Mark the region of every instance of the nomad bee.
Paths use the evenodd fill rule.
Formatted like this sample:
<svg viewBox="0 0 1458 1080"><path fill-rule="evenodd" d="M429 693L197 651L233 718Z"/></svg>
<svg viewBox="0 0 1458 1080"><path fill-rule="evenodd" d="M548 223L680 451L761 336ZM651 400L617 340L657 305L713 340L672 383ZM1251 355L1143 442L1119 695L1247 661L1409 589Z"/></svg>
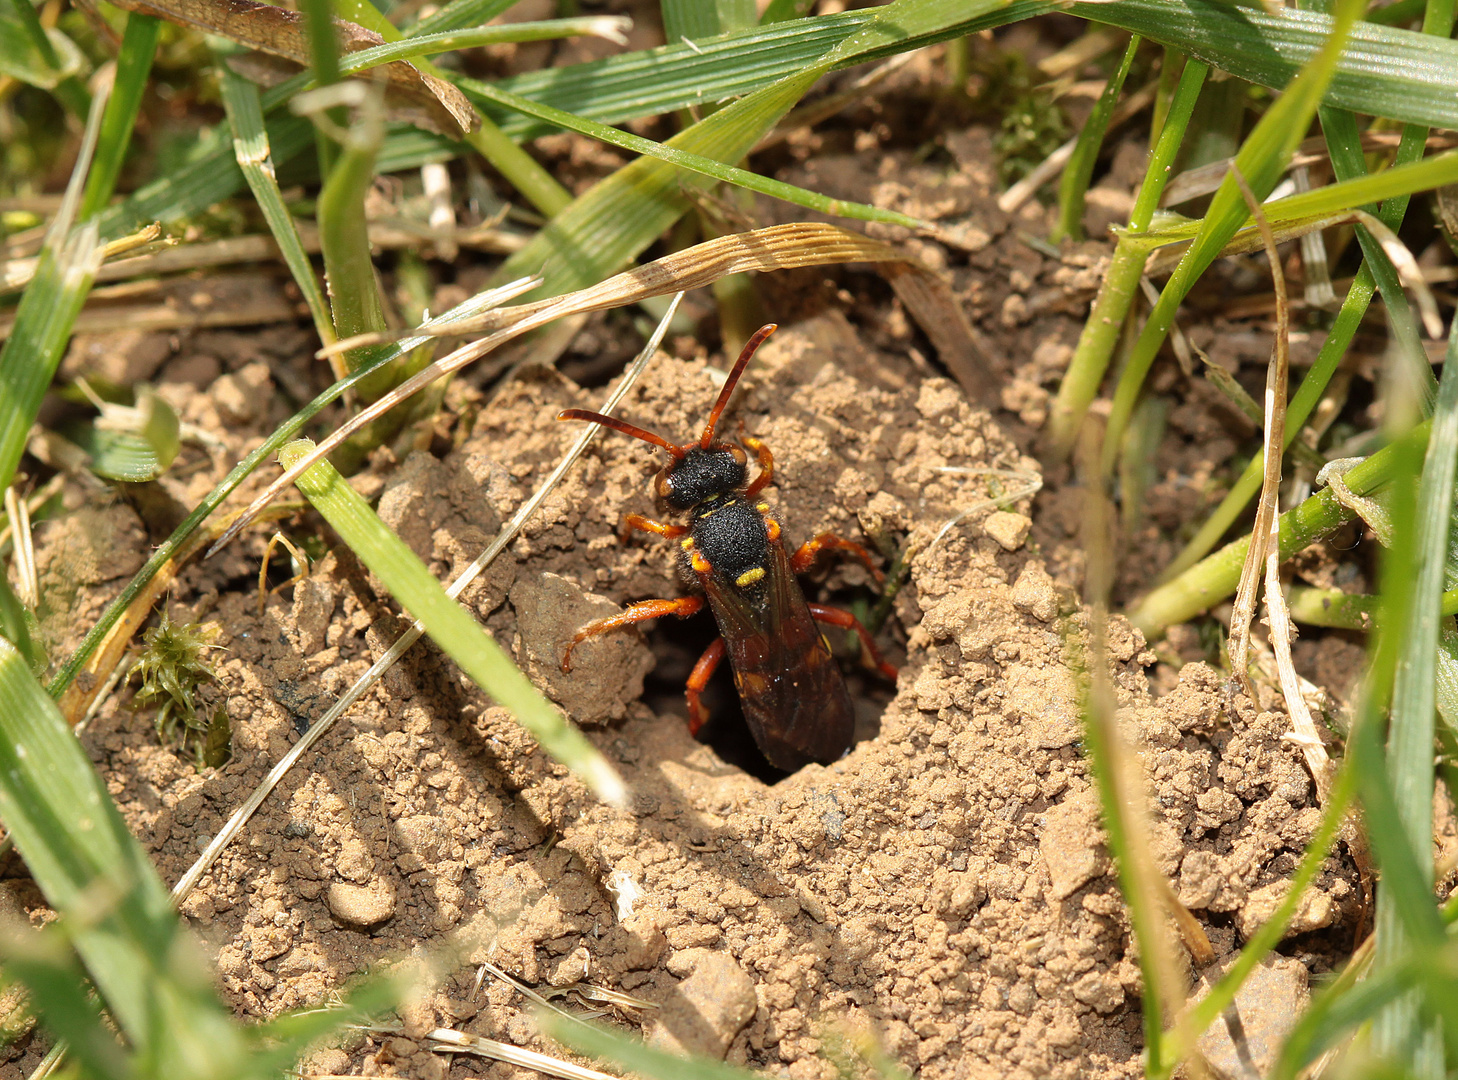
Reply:
<svg viewBox="0 0 1458 1080"><path fill-rule="evenodd" d="M816 620L854 631L881 673L894 681L897 670L881 659L866 629L847 611L807 602L795 576L809 568L823 549L839 549L860 558L880 581L882 576L863 547L828 533L819 535L788 556L781 542L781 527L757 496L773 479L773 457L762 441L741 433L742 447L715 439L715 429L750 358L777 327L770 323L756 332L744 348L715 402L700 438L682 445L613 417L578 409L563 410L557 419L597 423L657 446L671 458L655 479L655 493L672 512L688 517L688 524L665 524L630 513L623 528L650 532L679 543L682 575L702 587L702 595L641 601L581 629L569 644L561 666L569 672L571 652L581 641L613 629L664 616L686 617L701 611L707 598L722 635L702 654L686 685L690 730L696 733L708 717L699 697L727 652L749 727L764 756L777 768L790 772L810 762L829 763L841 757L852 743L854 718L847 687ZM756 456L759 473L750 483L745 448Z"/></svg>

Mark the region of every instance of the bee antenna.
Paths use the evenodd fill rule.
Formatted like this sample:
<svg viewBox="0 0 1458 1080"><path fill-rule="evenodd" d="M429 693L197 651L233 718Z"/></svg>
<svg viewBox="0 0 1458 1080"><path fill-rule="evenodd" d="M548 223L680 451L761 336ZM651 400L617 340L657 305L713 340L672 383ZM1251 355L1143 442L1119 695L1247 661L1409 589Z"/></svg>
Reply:
<svg viewBox="0 0 1458 1080"><path fill-rule="evenodd" d="M702 449L708 449L712 442L716 426L726 408L740 378L748 363L762 343L777 329L777 324L769 323L761 327L750 337L730 372L710 414L699 444Z"/></svg>
<svg viewBox="0 0 1458 1080"><path fill-rule="evenodd" d="M665 450L676 460L683 460L686 450L669 442L660 435L634 425L620 419L592 411L579 409L567 409L560 411L556 417L557 421L577 420L595 423L649 443Z"/></svg>

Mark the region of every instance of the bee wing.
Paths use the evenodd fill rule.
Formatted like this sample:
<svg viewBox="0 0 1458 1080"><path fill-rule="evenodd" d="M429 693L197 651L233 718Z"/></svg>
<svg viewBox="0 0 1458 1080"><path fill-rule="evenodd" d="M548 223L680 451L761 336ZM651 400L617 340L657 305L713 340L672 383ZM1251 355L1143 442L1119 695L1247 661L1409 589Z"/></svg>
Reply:
<svg viewBox="0 0 1458 1080"><path fill-rule="evenodd" d="M748 725L765 756L779 769L793 770L813 761L827 764L841 757L852 742L854 713L844 681L827 643L813 618L781 544L767 544L766 576L750 588L738 588L713 570L699 575L723 636Z"/></svg>

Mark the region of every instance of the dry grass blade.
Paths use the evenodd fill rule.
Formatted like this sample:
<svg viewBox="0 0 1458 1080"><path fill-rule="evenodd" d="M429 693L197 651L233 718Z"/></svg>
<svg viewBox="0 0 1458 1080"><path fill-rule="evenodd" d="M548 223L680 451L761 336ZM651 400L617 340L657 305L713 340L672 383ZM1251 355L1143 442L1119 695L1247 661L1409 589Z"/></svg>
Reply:
<svg viewBox="0 0 1458 1080"><path fill-rule="evenodd" d="M173 903L180 905L277 784L346 711L376 683L424 633L424 626L417 621L321 716L270 771L226 823L172 890ZM525 501L492 542L447 588L447 595L454 599L483 572L515 537L602 429L594 425L585 427L561 461L533 495ZM682 298L681 292L670 304L652 336L600 410L610 414L634 384L661 343Z"/></svg>
<svg viewBox="0 0 1458 1080"><path fill-rule="evenodd" d="M650 297L702 287L730 274L852 262L876 263L937 347L940 356L970 395L981 400L990 393L989 378L975 334L944 281L905 252L850 230L826 224L794 223L721 237L614 276L594 286L554 298L500 309L490 316L411 331L445 337L490 330L489 335L438 359L338 428L265 490L214 546L210 555L231 540L278 492L354 432L442 376L461 369L506 342L562 317L634 304ZM382 340L376 335L364 335L338 342L317 354L322 357Z"/></svg>
<svg viewBox="0 0 1458 1080"><path fill-rule="evenodd" d="M227 0L223 4L203 0L118 0L118 7L225 37L264 53L308 67L310 55L302 14L254 0ZM470 104L456 87L403 61L394 61L377 67L387 80L390 91L410 107L411 120L440 134L459 139L475 130L481 121ZM341 52L357 52L387 43L377 33L336 18L335 23Z"/></svg>
<svg viewBox="0 0 1458 1080"><path fill-rule="evenodd" d="M68 686L57 702L66 723L74 727L91 713L112 685L111 675L117 670L132 639L149 617L158 600L168 591L182 567L219 533L222 523L212 523L201 528L159 570L133 600L81 670L80 676Z"/></svg>
<svg viewBox="0 0 1458 1080"><path fill-rule="evenodd" d="M18 291L26 286L34 277L39 261L38 255L8 260L0 264L0 292ZM102 260L112 260L117 256L156 241L162 233L160 224L152 223L137 232L106 243L102 252ZM97 281L102 279L102 272L98 270Z"/></svg>
<svg viewBox="0 0 1458 1080"><path fill-rule="evenodd" d="M161 235L160 227L154 224L135 234L107 244L105 256L109 259L95 275L98 282L118 281L232 264L280 260L279 248L271 236L263 234L237 236L191 243L173 243L125 258L113 257L154 241ZM528 237L490 223L450 231L450 238L457 246L493 254L510 254L522 248ZM401 218L370 221L367 233L372 247L389 250L420 247L421 241L436 237L428 225ZM38 261L34 256L0 263L0 292L19 290L31 281ZM316 255L320 250L318 230L311 222L295 222L305 251Z"/></svg>
<svg viewBox="0 0 1458 1080"><path fill-rule="evenodd" d="M40 593L29 510L25 500L20 498L17 488L13 485L5 489L4 501L7 518L11 524L13 540L12 567L16 582L16 594L21 603L33 611L39 604Z"/></svg>
<svg viewBox="0 0 1458 1080"><path fill-rule="evenodd" d="M1251 699L1255 697L1247 669L1250 627L1254 613L1262 571L1268 549L1278 552L1278 538L1271 534L1278 526L1278 506L1284 438L1286 394L1285 390L1289 367L1288 305L1285 281L1274 234L1243 174L1233 163L1230 169L1246 201L1263 241L1270 264L1277 301L1277 324L1273 354L1268 366L1265 400L1264 446L1265 452L1262 486L1252 536L1233 607L1227 648L1234 675Z"/></svg>
<svg viewBox="0 0 1458 1080"><path fill-rule="evenodd" d="M468 1053L535 1071L564 1080L619 1080L615 1076L577 1065L559 1058L451 1029L435 1029L426 1035L435 1051L453 1053Z"/></svg>
<svg viewBox="0 0 1458 1080"><path fill-rule="evenodd" d="M196 281L177 279L159 282L142 282L91 291L87 305L72 322L73 334L102 333L119 330L162 331L190 328L256 325L291 322L300 314L273 273L216 273L208 279L206 288L199 288ZM0 342L11 337L16 329L15 316L0 316ZM145 294L155 296L155 302L119 303L122 299Z"/></svg>
<svg viewBox="0 0 1458 1080"><path fill-rule="evenodd" d="M1284 444L1289 363L1289 300L1279 255L1271 228L1237 170L1236 176L1250 204L1254 221L1261 233L1271 268L1276 302L1275 344L1268 368L1263 448L1265 462L1257 519L1266 514L1265 592L1271 644L1292 730L1289 738L1301 749L1321 805L1328 803L1332 782L1332 765L1303 694L1300 678L1294 667L1291 646L1295 633L1280 578L1278 497L1281 475L1281 448Z"/></svg>

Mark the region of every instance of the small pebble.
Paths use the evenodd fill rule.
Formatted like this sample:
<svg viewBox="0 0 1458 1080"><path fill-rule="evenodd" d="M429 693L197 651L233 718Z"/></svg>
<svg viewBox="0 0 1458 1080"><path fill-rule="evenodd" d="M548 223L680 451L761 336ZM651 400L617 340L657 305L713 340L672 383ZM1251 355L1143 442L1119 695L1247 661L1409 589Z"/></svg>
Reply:
<svg viewBox="0 0 1458 1080"><path fill-rule="evenodd" d="M700 1055L721 1060L737 1034L757 1011L758 1001L752 979L729 955L705 950L689 950L692 964L693 971L662 1004L661 1012L647 1040L652 1047L680 1055Z"/></svg>
<svg viewBox="0 0 1458 1080"><path fill-rule="evenodd" d="M1040 563L1030 562L1024 566L1012 588L1011 599L1015 608L1044 622L1051 622L1057 617L1059 606L1058 595L1051 576Z"/></svg>
<svg viewBox="0 0 1458 1080"><path fill-rule="evenodd" d="M341 922L360 929L370 929L380 925L392 918L396 908L396 892L388 883L377 881L365 886L337 882L330 885L326 897L326 902L332 915Z"/></svg>
<svg viewBox="0 0 1458 1080"><path fill-rule="evenodd" d="M1005 550L1014 551L1023 545L1031 527L1031 520L1025 516L1004 511L997 511L988 516L983 524L984 532L991 537Z"/></svg>

